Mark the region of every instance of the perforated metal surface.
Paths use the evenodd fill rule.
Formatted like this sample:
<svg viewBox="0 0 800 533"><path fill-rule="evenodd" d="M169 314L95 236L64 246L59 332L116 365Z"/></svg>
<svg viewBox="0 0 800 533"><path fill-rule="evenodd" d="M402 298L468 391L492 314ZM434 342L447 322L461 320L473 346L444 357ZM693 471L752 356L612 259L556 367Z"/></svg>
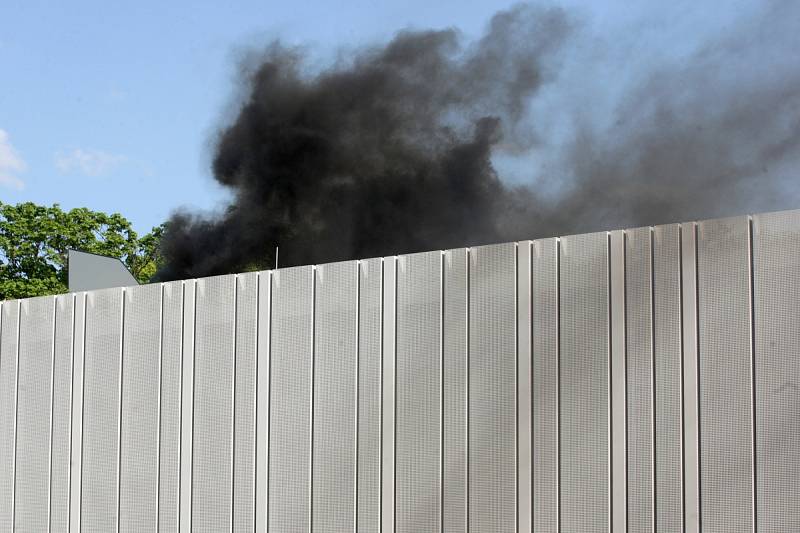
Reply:
<svg viewBox="0 0 800 533"><path fill-rule="evenodd" d="M516 531L516 255L515 245L511 243L470 249L469 261L469 515L470 531L490 531L499 533Z"/></svg>
<svg viewBox="0 0 800 533"><path fill-rule="evenodd" d="M467 321L468 289L466 248L447 251L444 256L443 349L443 422L443 532L448 533L466 533L467 529L467 400L468 378Z"/></svg>
<svg viewBox="0 0 800 533"><path fill-rule="evenodd" d="M163 533L178 531L178 512L180 444L180 398L181 386L180 375L182 343L181 335L182 305L182 290L181 281L162 284L161 368L159 466L158 507L158 530Z"/></svg>
<svg viewBox="0 0 800 533"><path fill-rule="evenodd" d="M559 446L558 441L559 383L559 324L558 239L545 239L533 242L532 257L532 377L533 489L533 527L536 532L558 531Z"/></svg>
<svg viewBox="0 0 800 533"><path fill-rule="evenodd" d="M22 301L21 305L18 373L15 490L15 530L46 530L48 526L48 500L41 496L49 492L50 440L54 307L54 297L42 297Z"/></svg>
<svg viewBox="0 0 800 533"><path fill-rule="evenodd" d="M313 502L312 531L327 532L353 531L355 522L356 447L357 315L358 291L358 263L353 261L319 266L315 272L316 279L315 302L313 457Z"/></svg>
<svg viewBox="0 0 800 533"><path fill-rule="evenodd" d="M235 276L230 275L197 280L195 332L194 402L193 458L192 467L192 531L219 532L229 530L232 518L233 428L234 333L235 321Z"/></svg>
<svg viewBox="0 0 800 533"><path fill-rule="evenodd" d="M53 531L156 531L203 531L254 530L256 518L272 532L345 531L522 531L531 518L534 531L609 531L628 521L628 531L689 532L706 531L793 531L800 528L795 486L800 470L800 425L796 424L800 307L800 211L754 216L752 230L747 218L700 222L695 261L695 223L676 225L613 232L476 248L276 271L0 303L0 530L35 531Z"/></svg>
<svg viewBox="0 0 800 533"><path fill-rule="evenodd" d="M53 345L54 297L41 297L21 301L17 409L16 465L15 480L15 531L46 531L48 527L48 498L43 496L49 493L51 392Z"/></svg>
<svg viewBox="0 0 800 533"><path fill-rule="evenodd" d="M800 531L800 506L797 487L800 476L800 361L800 329L798 313L800 298L800 277L798 273L800 262L800 213L795 211L754 216L753 248L754 256L754 287L756 407L756 427L757 519L758 531L773 532Z"/></svg>
<svg viewBox="0 0 800 533"><path fill-rule="evenodd" d="M358 338L358 448L357 471L358 480L357 493L357 532L362 533L380 531L381 433L381 312L381 293L382 263L380 259L371 259L359 263L359 315Z"/></svg>
<svg viewBox="0 0 800 533"><path fill-rule="evenodd" d="M679 533L683 531L683 523L682 396L681 308L680 225L656 226L653 232L653 288L654 358L655 386L654 390L655 406L655 516L656 532Z"/></svg>
<svg viewBox="0 0 800 533"><path fill-rule="evenodd" d="M299 267L274 272L272 278L272 319L270 425L268 522L270 532L307 533L310 526L311 400L313 304L313 272L311 267Z"/></svg>
<svg viewBox="0 0 800 533"><path fill-rule="evenodd" d="M702 222L698 224L698 292L700 403L700 451L701 523L703 531L747 532L753 529L753 488L752 371L750 325L749 230L747 217Z"/></svg>
<svg viewBox="0 0 800 533"><path fill-rule="evenodd" d="M560 472L561 530L576 533L603 531L609 527L609 352L608 249L608 237L606 232L561 238L560 320L561 328L560 377L560 437L561 453Z"/></svg>
<svg viewBox="0 0 800 533"><path fill-rule="evenodd" d="M396 452L395 458L396 480L396 531L401 533L423 531L441 531L441 434L440 430L441 408L441 283L442 255L439 251L398 257L397 297Z"/></svg>
<svg viewBox="0 0 800 533"><path fill-rule="evenodd" d="M258 272L237 275L235 378L233 494L233 532L253 531L255 514L255 420L256 398L256 356L258 288L259 279Z"/></svg>
<svg viewBox="0 0 800 533"><path fill-rule="evenodd" d="M52 426L50 472L50 527L53 532L67 531L69 526L69 505L71 402L73 325L74 299L73 295L59 295L56 300L54 358L52 410Z"/></svg>
<svg viewBox="0 0 800 533"><path fill-rule="evenodd" d="M2 303L0 322L0 530L10 531L13 527L14 453L14 448L16 425L16 391L19 301L7 301Z"/></svg>
<svg viewBox="0 0 800 533"><path fill-rule="evenodd" d="M625 288L627 364L627 485L628 527L633 531L652 531L654 522L654 483L653 352L651 241L651 228L640 228L627 231L625 235Z"/></svg>
<svg viewBox="0 0 800 533"><path fill-rule="evenodd" d="M125 319L123 335L122 406L120 453L120 507L119 528L120 532L156 531L158 522L158 495L159 435L158 430L161 333L161 285L149 285L129 288L125 292Z"/></svg>
<svg viewBox="0 0 800 533"><path fill-rule="evenodd" d="M86 300L83 430L82 452L81 531L103 533L116 530L118 524L119 454L120 374L122 331L122 304L123 293L121 289L109 289L87 293Z"/></svg>

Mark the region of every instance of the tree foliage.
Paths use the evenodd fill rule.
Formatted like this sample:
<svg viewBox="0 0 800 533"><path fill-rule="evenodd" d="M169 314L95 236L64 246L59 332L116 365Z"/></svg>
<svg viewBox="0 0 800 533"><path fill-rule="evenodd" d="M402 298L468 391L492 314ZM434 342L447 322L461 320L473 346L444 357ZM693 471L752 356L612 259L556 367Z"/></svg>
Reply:
<svg viewBox="0 0 800 533"><path fill-rule="evenodd" d="M131 223L120 214L109 214L84 208L76 208L65 212L58 204L47 207L28 202L13 205L0 202L0 300L29 297L67 292L67 253L69 248L121 259L140 283L149 281L158 268L160 259L159 242L164 230L164 225L156 227L149 233L140 238L132 228Z"/></svg>

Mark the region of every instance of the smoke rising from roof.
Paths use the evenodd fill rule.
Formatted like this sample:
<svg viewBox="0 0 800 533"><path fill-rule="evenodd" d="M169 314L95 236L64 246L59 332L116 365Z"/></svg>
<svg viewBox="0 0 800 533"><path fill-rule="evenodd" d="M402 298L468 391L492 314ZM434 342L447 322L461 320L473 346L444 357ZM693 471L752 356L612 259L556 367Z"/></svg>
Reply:
<svg viewBox="0 0 800 533"><path fill-rule="evenodd" d="M233 192L233 202L218 215L180 211L172 216L162 247L168 264L157 277L167 279L203 276L271 266L275 246L280 246L281 267L566 234L580 231L645 225L798 206L800 195L789 166L800 164L800 64L792 60L800 42L790 21L800 19L800 6L777 0L751 18L706 44L679 65L665 65L634 75L635 82L616 103L609 126L599 125L583 112L587 104L545 109L535 105L544 91L570 93L558 71L580 29L573 16L561 9L521 5L494 15L481 39L465 44L457 31L401 31L389 43L359 50L323 70L310 71L302 51L275 43L243 70L244 98L233 121L219 132L213 163L213 177ZM495 157L516 157L531 178L516 185L497 174ZM539 113L569 116L570 131L558 145L552 143ZM548 149L547 165L526 164L525 154Z"/></svg>

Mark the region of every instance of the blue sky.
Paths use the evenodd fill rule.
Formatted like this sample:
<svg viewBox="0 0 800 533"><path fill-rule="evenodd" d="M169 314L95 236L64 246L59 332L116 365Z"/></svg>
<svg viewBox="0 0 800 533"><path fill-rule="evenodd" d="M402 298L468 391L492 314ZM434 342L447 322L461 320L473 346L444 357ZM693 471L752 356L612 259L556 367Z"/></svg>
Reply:
<svg viewBox="0 0 800 533"><path fill-rule="evenodd" d="M225 203L227 193L213 183L209 170L214 133L230 112L236 93L237 57L276 38L308 46L314 58L323 63L340 49L388 39L398 29L458 27L467 38L478 34L492 14L513 2L405 1L208 2L133 2L5 0L0 5L0 201L9 202L29 201L118 212L132 220L137 231L147 231L180 205L210 210ZM678 59L706 35L748 12L759 2L665 2L650 0L634 3L622 0L573 0L561 2L587 30L574 55L603 61L602 76L589 77L579 62L565 73L566 79L592 93L614 94L615 87L623 86L627 65Z"/></svg>

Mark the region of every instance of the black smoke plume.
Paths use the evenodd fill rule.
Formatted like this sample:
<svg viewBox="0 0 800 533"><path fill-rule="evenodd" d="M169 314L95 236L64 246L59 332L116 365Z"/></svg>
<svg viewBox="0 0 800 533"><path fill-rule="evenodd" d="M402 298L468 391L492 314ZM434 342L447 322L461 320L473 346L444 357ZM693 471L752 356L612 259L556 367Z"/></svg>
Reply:
<svg viewBox="0 0 800 533"><path fill-rule="evenodd" d="M402 31L385 45L361 49L322 71L310 71L301 51L274 42L245 73L245 96L234 120L220 132L213 161L213 177L233 192L234 201L218 216L180 211L170 218L162 249L168 265L157 275L161 279L187 278L269 267L279 245L281 267L564 234L572 232L661 223L786 207L799 207L798 188L790 172L800 161L800 63L794 60L800 41L789 20L800 20L800 10L788 1L770 2L761 13L707 44L678 65L653 68L642 75L617 103L610 126L601 127L585 116L586 102L545 111L570 117L574 128L561 144L550 143L531 107L544 90L557 91L571 80L558 80L557 64L569 60L569 44L577 32L574 19L562 10L521 5L493 16L482 39L465 45L456 31ZM496 171L492 156L549 149L548 165L530 165L530 180L523 185L509 185Z"/></svg>

